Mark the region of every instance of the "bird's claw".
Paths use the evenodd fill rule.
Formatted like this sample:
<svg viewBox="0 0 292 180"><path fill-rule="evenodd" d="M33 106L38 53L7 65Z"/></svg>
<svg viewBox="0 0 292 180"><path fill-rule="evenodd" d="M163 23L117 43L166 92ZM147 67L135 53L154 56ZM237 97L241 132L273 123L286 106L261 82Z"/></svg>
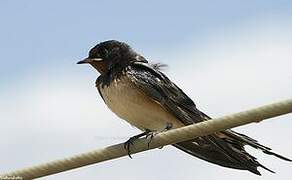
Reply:
<svg viewBox="0 0 292 180"><path fill-rule="evenodd" d="M153 138L158 134L161 132L152 132L147 135L146 136L147 140L149 138L148 144L148 148L150 148L150 143L151 143ZM157 149L161 149L164 147L162 146Z"/></svg>
<svg viewBox="0 0 292 180"><path fill-rule="evenodd" d="M146 138L149 138L148 145L148 149L150 146L150 144L152 140L154 137L155 136L160 133L163 132L164 132L171 129L173 127L172 123L167 123L165 129L161 131L155 131L149 132L146 136ZM164 147L162 146L160 147L158 148L161 149Z"/></svg>
<svg viewBox="0 0 292 180"><path fill-rule="evenodd" d="M134 144L133 143L137 138L138 140L138 138L134 136L134 137L129 138L129 140L127 140L124 144L124 149L128 151L127 152L128 156L132 159L131 153L130 150L130 146Z"/></svg>
<svg viewBox="0 0 292 180"><path fill-rule="evenodd" d="M150 139L148 141L148 149L150 146L150 144L152 140L154 137L155 136L159 133L155 131L151 132L150 133L146 135L146 139Z"/></svg>
<svg viewBox="0 0 292 180"><path fill-rule="evenodd" d="M132 137L124 143L124 149L128 151L127 152L128 156L132 159L131 153L130 150L130 146L133 145L133 142L143 136L147 136L151 131L148 129L146 129L145 132L142 133Z"/></svg>
<svg viewBox="0 0 292 180"><path fill-rule="evenodd" d="M132 159L130 148L131 145L133 145L133 142L143 136L145 136L147 140L149 137L148 146L149 149L150 145L150 144L155 135L156 135L161 132L166 131L172 128L172 124L171 123L167 123L167 124L164 130L162 131L152 131L148 129L144 130L146 131L142 133L132 137L124 143L124 148L127 152L128 156ZM159 149L163 148L163 146L159 148Z"/></svg>

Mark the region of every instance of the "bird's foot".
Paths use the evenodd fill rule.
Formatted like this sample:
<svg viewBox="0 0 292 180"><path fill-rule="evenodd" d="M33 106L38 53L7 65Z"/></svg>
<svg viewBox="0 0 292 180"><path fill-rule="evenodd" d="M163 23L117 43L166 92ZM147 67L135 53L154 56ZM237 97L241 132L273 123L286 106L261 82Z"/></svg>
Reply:
<svg viewBox="0 0 292 180"><path fill-rule="evenodd" d="M148 149L150 146L150 144L151 142L154 137L155 136L160 133L163 132L164 132L171 129L173 127L172 123L167 123L165 128L161 131L155 131L149 132L146 136L146 138L149 138L148 145ZM158 148L161 149L164 147L162 146L160 147Z"/></svg>
<svg viewBox="0 0 292 180"><path fill-rule="evenodd" d="M150 146L150 144L155 135L156 135L160 132L156 131L153 131L146 135L146 138L149 139L148 142L148 149Z"/></svg>
<svg viewBox="0 0 292 180"><path fill-rule="evenodd" d="M153 131L146 129L145 132L142 133L134 136L130 138L124 143L124 149L126 149L129 157L132 158L130 150L130 146L133 145L133 142L141 137L146 136L147 138L147 135Z"/></svg>
<svg viewBox="0 0 292 180"><path fill-rule="evenodd" d="M126 149L129 157L132 158L130 151L130 145L133 145L133 142L137 139L139 139L134 136L130 138L124 143L124 149Z"/></svg>

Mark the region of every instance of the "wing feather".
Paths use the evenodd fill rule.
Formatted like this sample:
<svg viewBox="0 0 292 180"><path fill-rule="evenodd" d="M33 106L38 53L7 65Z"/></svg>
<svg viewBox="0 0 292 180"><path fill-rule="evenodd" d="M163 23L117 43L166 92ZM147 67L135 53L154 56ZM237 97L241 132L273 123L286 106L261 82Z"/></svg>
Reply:
<svg viewBox="0 0 292 180"><path fill-rule="evenodd" d="M244 145L249 145L255 148L260 149L266 154L273 155L282 159L289 161L291 160L275 153L270 151L271 149L258 143L257 141L247 136L231 130L227 130L206 136L197 138L193 140L175 144L174 146L188 153L205 160L224 166L239 169L246 169L256 174L261 175L257 169L258 166L273 172L256 161L256 158L247 153L244 149ZM128 72L132 75L134 83L150 97L159 103L185 125L188 125L208 120L211 120L211 118L199 110L197 108L194 102L177 86L171 81L161 72L158 69L151 66L147 63L139 62L135 62L129 66Z"/></svg>

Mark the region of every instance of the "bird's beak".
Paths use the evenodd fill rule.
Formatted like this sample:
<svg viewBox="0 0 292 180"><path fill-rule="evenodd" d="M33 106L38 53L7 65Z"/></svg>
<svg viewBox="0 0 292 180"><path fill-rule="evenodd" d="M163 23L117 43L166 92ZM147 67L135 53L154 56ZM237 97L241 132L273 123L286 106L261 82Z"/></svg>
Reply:
<svg viewBox="0 0 292 180"><path fill-rule="evenodd" d="M89 63L98 62L104 60L101 58L86 58L78 62L76 63L78 64L82 64Z"/></svg>

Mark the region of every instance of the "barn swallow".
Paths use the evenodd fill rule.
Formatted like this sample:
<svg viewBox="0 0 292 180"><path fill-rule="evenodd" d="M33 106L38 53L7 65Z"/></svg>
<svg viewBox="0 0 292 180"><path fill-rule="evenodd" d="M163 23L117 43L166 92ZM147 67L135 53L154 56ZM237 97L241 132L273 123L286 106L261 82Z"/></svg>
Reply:
<svg viewBox="0 0 292 180"><path fill-rule="evenodd" d="M107 106L118 116L144 132L130 139L134 139L152 132L159 132L166 129L177 128L204 121L212 120L209 116L199 110L191 99L160 70L160 66L156 64L150 64L144 57L133 50L128 44L114 40L110 40L98 44L90 50L88 57L83 60L78 62L78 64L88 63L98 71L100 75L96 81L96 86L102 98ZM255 140L243 134L228 129L223 131L209 135L196 138L195 139L175 144L173 146L191 155L215 164L234 169L247 170L257 175L261 175L257 168L260 167L272 172L273 171L260 164L257 159L244 150L244 146L247 145L260 150L266 154L275 156L286 161L291 161L291 160L276 153L272 152L270 148L260 144Z"/></svg>

